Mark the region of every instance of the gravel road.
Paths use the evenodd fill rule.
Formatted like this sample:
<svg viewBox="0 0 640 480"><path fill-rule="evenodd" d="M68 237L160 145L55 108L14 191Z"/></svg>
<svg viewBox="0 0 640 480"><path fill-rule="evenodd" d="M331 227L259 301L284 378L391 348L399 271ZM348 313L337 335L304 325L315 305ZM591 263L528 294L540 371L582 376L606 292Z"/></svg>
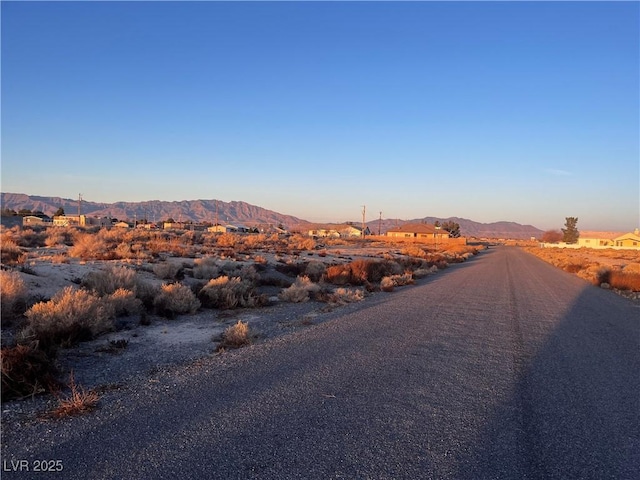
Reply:
<svg viewBox="0 0 640 480"><path fill-rule="evenodd" d="M636 304L559 270L518 249L502 246L389 295L380 295L336 313L331 320L297 332L154 376L135 388L106 394L95 414L59 421L37 422L3 429L3 478L134 479L578 479L640 479L640 309ZM58 474L33 472L46 459Z"/></svg>

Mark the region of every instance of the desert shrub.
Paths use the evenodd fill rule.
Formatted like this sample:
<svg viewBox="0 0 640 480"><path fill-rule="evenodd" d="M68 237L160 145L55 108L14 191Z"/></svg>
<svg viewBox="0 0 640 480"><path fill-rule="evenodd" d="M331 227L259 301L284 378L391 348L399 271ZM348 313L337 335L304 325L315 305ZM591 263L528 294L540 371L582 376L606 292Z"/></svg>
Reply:
<svg viewBox="0 0 640 480"><path fill-rule="evenodd" d="M143 307L142 301L136 297L136 295L133 291L122 288L118 288L116 291L109 295L106 299L111 305L116 316L126 316L138 314L142 311Z"/></svg>
<svg viewBox="0 0 640 480"><path fill-rule="evenodd" d="M306 264L302 263L279 263L275 265L276 272L277 271L284 274L289 276L296 277L304 273L306 269Z"/></svg>
<svg viewBox="0 0 640 480"><path fill-rule="evenodd" d="M268 261L265 256L259 255L255 255L254 260L255 263L259 265L267 265Z"/></svg>
<svg viewBox="0 0 640 480"><path fill-rule="evenodd" d="M382 278L380 284L380 289L385 292L391 292L393 291L395 287L395 283L391 277L387 276Z"/></svg>
<svg viewBox="0 0 640 480"><path fill-rule="evenodd" d="M123 242L118 244L115 248L115 257L122 259L148 259L152 256L146 252L143 244L139 243L133 243Z"/></svg>
<svg viewBox="0 0 640 480"><path fill-rule="evenodd" d="M178 283L163 284L160 291L156 296L153 303L156 310L159 314L168 318L173 318L177 315L182 314L193 314L200 308L201 304L189 287Z"/></svg>
<svg viewBox="0 0 640 480"><path fill-rule="evenodd" d="M406 255L412 257L424 258L426 256L426 252L423 249L416 245L409 244L409 245L404 246L401 251L401 254Z"/></svg>
<svg viewBox="0 0 640 480"><path fill-rule="evenodd" d="M42 231L36 231L32 229L28 228L20 231L15 240L18 245L22 247L28 248L32 248L41 247L45 246L45 241L47 236L46 232Z"/></svg>
<svg viewBox="0 0 640 480"><path fill-rule="evenodd" d="M135 289L136 297L141 300L143 304L146 309L151 311L154 307L154 301L157 296L160 292L160 288L152 283L138 280L136 283Z"/></svg>
<svg viewBox="0 0 640 480"><path fill-rule="evenodd" d="M204 279L208 280L212 278L215 278L219 275L220 271L215 259L211 257L206 257L202 258L195 259L194 263L193 274L194 278L199 279Z"/></svg>
<svg viewBox="0 0 640 480"><path fill-rule="evenodd" d="M47 229L46 233L46 237L44 241L45 246L49 247L65 245L72 245L75 231L68 227L52 227Z"/></svg>
<svg viewBox="0 0 640 480"><path fill-rule="evenodd" d="M93 290L97 295L102 296L108 295L113 293L119 289L135 290L137 283L137 274L133 269L122 266L110 266L100 271L91 272L84 276L80 285L89 290Z"/></svg>
<svg viewBox="0 0 640 480"><path fill-rule="evenodd" d="M51 358L43 351L28 345L18 345L10 348L2 348L0 352L1 368L2 402L34 395L55 390L58 385L56 378L57 371Z"/></svg>
<svg viewBox="0 0 640 480"><path fill-rule="evenodd" d="M164 261L164 262L157 264L153 266L153 271L156 276L161 279L172 280L176 279L182 267L178 264L170 261Z"/></svg>
<svg viewBox="0 0 640 480"><path fill-rule="evenodd" d="M623 270L612 270L610 273L609 281L608 283L614 288L622 290L627 290L636 292L640 291L640 273L629 273Z"/></svg>
<svg viewBox="0 0 640 480"><path fill-rule="evenodd" d="M311 294L320 290L320 286L317 284L312 282L308 276L302 276L296 278L295 282L289 287L281 291L278 297L284 301L294 303L299 303L308 301Z"/></svg>
<svg viewBox="0 0 640 480"><path fill-rule="evenodd" d="M91 339L102 333L113 329L114 312L110 303L104 301L96 295L85 290L75 290L71 287L67 287L55 295L50 301L37 303L26 312L27 322L25 327L20 333L20 338L26 341L35 341L45 350L54 346L68 347L82 341Z"/></svg>
<svg viewBox="0 0 640 480"><path fill-rule="evenodd" d="M222 339L216 350L220 350L228 348L238 348L251 343L250 330L248 325L246 322L238 321L237 323L229 327L223 332Z"/></svg>
<svg viewBox="0 0 640 480"><path fill-rule="evenodd" d="M434 266L428 267L419 267L412 272L414 278L422 278L435 273L439 270L438 269L434 264Z"/></svg>
<svg viewBox="0 0 640 480"><path fill-rule="evenodd" d="M320 281L323 275L326 271L326 265L322 262L316 261L312 261L307 264L305 268L304 273L311 281L316 282Z"/></svg>
<svg viewBox="0 0 640 480"><path fill-rule="evenodd" d="M384 276L402 272L402 268L396 261L382 260L365 260L359 259L346 264L329 266L326 271L325 277L328 282L337 285L344 285L348 284L359 285L370 283L379 283Z"/></svg>
<svg viewBox="0 0 640 480"><path fill-rule="evenodd" d="M288 238L287 245L288 250L314 250L316 243L314 239L310 237L297 234Z"/></svg>
<svg viewBox="0 0 640 480"><path fill-rule="evenodd" d="M351 277L351 270L349 264L340 264L328 266L325 273L325 277L326 281L335 285L343 285L348 284Z"/></svg>
<svg viewBox="0 0 640 480"><path fill-rule="evenodd" d="M180 237L182 242L187 245L194 245L202 243L202 233L194 230L190 230L183 233Z"/></svg>
<svg viewBox="0 0 640 480"><path fill-rule="evenodd" d="M590 282L595 285L599 285L603 283L609 283L609 279L611 271L609 267L598 265L592 265L578 271L576 275Z"/></svg>
<svg viewBox="0 0 640 480"><path fill-rule="evenodd" d="M242 280L250 283L254 285L258 284L260 279L260 275L257 271L254 265L245 265L240 268L239 276Z"/></svg>
<svg viewBox="0 0 640 480"><path fill-rule="evenodd" d="M340 304L351 303L363 300L365 296L365 292L361 289L356 289L338 288L333 292L332 299L332 303L338 303Z"/></svg>
<svg viewBox="0 0 640 480"><path fill-rule="evenodd" d="M51 260L52 264L59 264L68 263L69 261L68 257L64 253L60 253L58 254L52 255Z"/></svg>
<svg viewBox="0 0 640 480"><path fill-rule="evenodd" d="M12 240L3 238L2 242L0 246L0 261L4 264L12 264L23 263L26 259L26 255L22 249Z"/></svg>
<svg viewBox="0 0 640 480"><path fill-rule="evenodd" d="M12 317L17 314L22 313L26 309L27 293L27 288L25 283L19 273L14 271L10 271L0 270L0 292L1 314L3 319Z"/></svg>
<svg viewBox="0 0 640 480"><path fill-rule="evenodd" d="M392 291L393 289L391 285L394 287L399 286L409 285L414 283L413 276L411 273L404 273L404 274L385 277L381 280L381 289L384 291Z"/></svg>
<svg viewBox="0 0 640 480"><path fill-rule="evenodd" d="M106 260L113 259L116 257L114 249L110 248L109 244L105 241L103 237L96 234L78 232L74 238L73 245L69 250L69 254L71 257L80 258L84 260L88 260L92 259L99 260Z"/></svg>
<svg viewBox="0 0 640 480"><path fill-rule="evenodd" d="M562 265L562 269L570 273L577 273L581 271L581 270L585 268L585 265L581 263L578 263L570 261Z"/></svg>
<svg viewBox="0 0 640 480"><path fill-rule="evenodd" d="M243 241L245 247L254 249L262 247L266 242L267 238L265 234L253 234L251 235L247 235L244 239L244 243Z"/></svg>
<svg viewBox="0 0 640 480"><path fill-rule="evenodd" d="M237 277L222 276L211 280L203 287L198 296L204 306L211 308L230 309L241 307L258 307L266 304L268 299L263 295L256 295L254 287L252 283Z"/></svg>
<svg viewBox="0 0 640 480"><path fill-rule="evenodd" d="M234 234L230 233L223 233L217 237L217 245L223 247L233 247L237 244L241 243L241 239L239 235Z"/></svg>
<svg viewBox="0 0 640 480"><path fill-rule="evenodd" d="M56 247L60 245L64 245L65 239L61 232L50 232L44 240L45 247Z"/></svg>
<svg viewBox="0 0 640 480"><path fill-rule="evenodd" d="M640 263L629 263L623 268L623 272L626 274L640 274Z"/></svg>

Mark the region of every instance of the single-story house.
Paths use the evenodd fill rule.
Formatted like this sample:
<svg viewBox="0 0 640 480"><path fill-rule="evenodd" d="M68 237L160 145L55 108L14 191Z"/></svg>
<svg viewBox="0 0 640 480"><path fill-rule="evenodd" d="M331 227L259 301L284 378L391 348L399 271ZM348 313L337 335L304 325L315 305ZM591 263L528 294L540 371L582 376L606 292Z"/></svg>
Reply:
<svg viewBox="0 0 640 480"><path fill-rule="evenodd" d="M130 224L124 221L120 221L116 223L112 226L119 228L132 228L132 224Z"/></svg>
<svg viewBox="0 0 640 480"><path fill-rule="evenodd" d="M250 229L245 226L241 225L234 225L228 224L226 225L216 225L208 227L206 231L213 233L245 233L250 232Z"/></svg>
<svg viewBox="0 0 640 480"><path fill-rule="evenodd" d="M52 220L49 216L43 215L44 216L34 215L27 215L22 218L22 226L49 226L53 224Z"/></svg>
<svg viewBox="0 0 640 480"><path fill-rule="evenodd" d="M633 248L640 249L640 231L636 228L633 233L627 233L617 237L613 240L614 242L614 246L618 247Z"/></svg>
<svg viewBox="0 0 640 480"><path fill-rule="evenodd" d="M610 247L614 246L614 242L613 238L620 234L609 232L585 231L580 233L577 244L581 247L592 248L603 248Z"/></svg>
<svg viewBox="0 0 640 480"><path fill-rule="evenodd" d="M316 225L312 228L308 230L308 235L312 237L346 238L361 237L363 234L363 230L361 226L357 226L353 224L328 224L326 225ZM368 226L365 226L364 233L365 236L372 234Z"/></svg>
<svg viewBox="0 0 640 480"><path fill-rule="evenodd" d="M85 215L77 215L73 216L63 215L53 217L53 226L96 226L105 227L113 225L110 217L89 217Z"/></svg>
<svg viewBox="0 0 640 480"><path fill-rule="evenodd" d="M449 239L449 232L434 225L422 223L409 223L389 229L385 235L389 237L404 238L436 239Z"/></svg>

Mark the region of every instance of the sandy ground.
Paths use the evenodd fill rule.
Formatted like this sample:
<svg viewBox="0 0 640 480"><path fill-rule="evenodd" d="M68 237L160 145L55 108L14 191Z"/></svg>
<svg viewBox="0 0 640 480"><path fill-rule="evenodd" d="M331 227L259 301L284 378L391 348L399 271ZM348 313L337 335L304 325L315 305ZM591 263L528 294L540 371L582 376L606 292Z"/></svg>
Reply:
<svg viewBox="0 0 640 480"><path fill-rule="evenodd" d="M263 287L261 291L269 295L270 305L258 308L226 310L200 309L195 315L183 315L171 320L155 315L147 315L148 326L141 324L139 315L117 319L120 329L69 349L60 349L56 361L62 379L68 379L72 373L77 384L101 391L124 388L137 381L144 381L159 371L189 364L209 355L225 355L216 350L224 330L241 320L249 325L253 342L258 342L324 321L330 313L343 306L314 301L299 303L282 302L276 297L281 287ZM78 288L81 281L89 272L103 270L107 264L124 264L135 267L142 279L159 285L165 282L152 273L153 264L133 261L83 261L67 257L64 263L57 263L55 259L62 251L58 248L37 248L29 250L29 258L20 274L28 288L31 302L48 300L68 285ZM367 248L338 246L326 249L287 256L264 252L259 254L268 261L270 275L283 275L271 268L278 262L320 261L328 264L346 262L356 258L380 258L384 255L400 255L400 250L387 247L371 247ZM3 420L51 407L56 399L48 395L3 404ZM12 328L3 328L2 345L10 344L14 333ZM193 265L194 258L170 258L166 261ZM224 261L254 263L248 257ZM189 283L194 278L184 278L184 283ZM389 295L379 291L373 295Z"/></svg>

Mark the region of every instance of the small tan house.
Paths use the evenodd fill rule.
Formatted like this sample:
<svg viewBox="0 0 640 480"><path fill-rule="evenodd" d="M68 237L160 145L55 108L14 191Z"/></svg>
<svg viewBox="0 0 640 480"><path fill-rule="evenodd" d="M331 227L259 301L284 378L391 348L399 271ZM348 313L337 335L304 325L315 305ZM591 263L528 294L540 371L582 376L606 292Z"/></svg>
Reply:
<svg viewBox="0 0 640 480"><path fill-rule="evenodd" d="M401 238L435 239L449 239L449 232L443 229L434 227L436 225L420 223L410 223L389 229L386 233L386 236L390 237Z"/></svg>
<svg viewBox="0 0 640 480"><path fill-rule="evenodd" d="M633 233L627 233L623 235L617 237L613 240L616 247L630 248L635 249L640 249L640 232L637 228Z"/></svg>

